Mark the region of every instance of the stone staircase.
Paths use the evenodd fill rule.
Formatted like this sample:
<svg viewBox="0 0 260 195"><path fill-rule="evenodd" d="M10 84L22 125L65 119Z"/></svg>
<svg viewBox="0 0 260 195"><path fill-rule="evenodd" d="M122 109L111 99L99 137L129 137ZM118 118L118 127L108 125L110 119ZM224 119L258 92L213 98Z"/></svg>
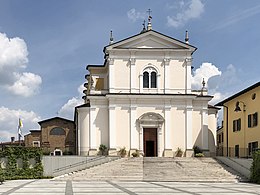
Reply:
<svg viewBox="0 0 260 195"><path fill-rule="evenodd" d="M56 180L104 180L137 181L180 181L213 182L236 182L242 178L237 175L230 173L233 171L228 167L223 164L221 164L213 158L177 158L179 157L172 158L146 157L144 158L123 158L91 168L54 178Z"/></svg>

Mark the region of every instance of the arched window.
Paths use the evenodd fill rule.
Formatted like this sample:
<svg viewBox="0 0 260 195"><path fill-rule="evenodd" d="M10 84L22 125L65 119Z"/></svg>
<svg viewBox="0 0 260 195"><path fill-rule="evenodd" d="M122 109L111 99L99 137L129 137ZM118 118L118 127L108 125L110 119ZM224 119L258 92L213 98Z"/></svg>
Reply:
<svg viewBox="0 0 260 195"><path fill-rule="evenodd" d="M50 135L66 135L66 134L64 129L59 127L56 127L52 129L51 128Z"/></svg>
<svg viewBox="0 0 260 195"><path fill-rule="evenodd" d="M149 73L148 72L144 72L143 75L143 88L149 88Z"/></svg>
<svg viewBox="0 0 260 195"><path fill-rule="evenodd" d="M157 71L152 67L148 67L144 70L143 75L143 88L157 88Z"/></svg>
<svg viewBox="0 0 260 195"><path fill-rule="evenodd" d="M151 88L156 88L157 86L157 76L156 72L152 72L151 75Z"/></svg>

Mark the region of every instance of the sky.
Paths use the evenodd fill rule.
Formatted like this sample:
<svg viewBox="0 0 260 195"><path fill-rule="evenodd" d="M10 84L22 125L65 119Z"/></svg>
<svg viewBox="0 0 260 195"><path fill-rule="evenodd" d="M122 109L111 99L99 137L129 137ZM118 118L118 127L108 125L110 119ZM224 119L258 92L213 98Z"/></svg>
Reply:
<svg viewBox="0 0 260 195"><path fill-rule="evenodd" d="M168 36L184 41L185 31L189 32L189 43L199 48L193 55L193 70L192 85L193 89L200 89L202 80L204 77L210 95L214 95L213 105L227 97L248 87L259 81L260 28L260 0L254 0L247 1L241 0L159 0L115 0L111 1L91 0L46 0L42 1L28 0L0 0L0 141L9 141L11 136L17 137L18 118L22 119L23 123L22 134L28 134L30 129L39 129L38 121L58 116L73 120L75 106L82 104L82 85L85 81L86 65L91 64L103 64L103 49L109 42L110 30L113 30L114 41L118 41L139 33L142 29L143 20L147 20L147 10L151 9L153 29Z"/></svg>

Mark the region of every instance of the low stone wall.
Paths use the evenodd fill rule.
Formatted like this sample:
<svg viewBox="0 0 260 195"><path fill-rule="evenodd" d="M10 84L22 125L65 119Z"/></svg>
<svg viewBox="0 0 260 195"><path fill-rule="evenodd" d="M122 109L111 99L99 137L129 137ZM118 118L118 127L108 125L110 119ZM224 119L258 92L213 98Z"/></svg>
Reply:
<svg viewBox="0 0 260 195"><path fill-rule="evenodd" d="M228 166L230 167L237 172L242 175L249 179L250 177L250 169L252 165L253 160L251 159L235 158L231 158L227 157L217 156L216 159Z"/></svg>

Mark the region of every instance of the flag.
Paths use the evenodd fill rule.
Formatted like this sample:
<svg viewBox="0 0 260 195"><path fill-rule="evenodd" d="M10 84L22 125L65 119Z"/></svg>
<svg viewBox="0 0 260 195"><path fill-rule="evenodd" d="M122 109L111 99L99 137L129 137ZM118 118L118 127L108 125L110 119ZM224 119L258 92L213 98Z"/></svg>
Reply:
<svg viewBox="0 0 260 195"><path fill-rule="evenodd" d="M19 138L22 137L22 133L21 129L23 126L22 120L19 118L18 127L18 134Z"/></svg>

